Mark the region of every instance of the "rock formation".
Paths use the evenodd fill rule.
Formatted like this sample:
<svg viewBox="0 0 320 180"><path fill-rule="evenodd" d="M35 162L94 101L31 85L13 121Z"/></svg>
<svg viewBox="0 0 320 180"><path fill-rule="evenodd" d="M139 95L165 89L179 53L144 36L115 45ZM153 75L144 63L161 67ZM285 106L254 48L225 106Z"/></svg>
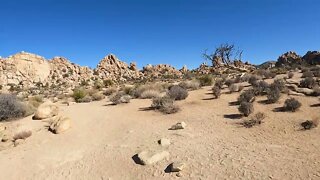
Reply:
<svg viewBox="0 0 320 180"><path fill-rule="evenodd" d="M302 59L308 64L311 65L320 65L320 52L318 51L308 51L303 57Z"/></svg>
<svg viewBox="0 0 320 180"><path fill-rule="evenodd" d="M147 78L166 78L164 77L178 78L182 77L183 73L171 66L166 64L162 64L154 65L148 64L147 66L143 67L142 74Z"/></svg>
<svg viewBox="0 0 320 180"><path fill-rule="evenodd" d="M288 52L287 52L280 56L277 61L276 66L280 67L281 66L286 66L299 65L303 63L303 61L301 57L302 56L299 56L296 52L290 51Z"/></svg>

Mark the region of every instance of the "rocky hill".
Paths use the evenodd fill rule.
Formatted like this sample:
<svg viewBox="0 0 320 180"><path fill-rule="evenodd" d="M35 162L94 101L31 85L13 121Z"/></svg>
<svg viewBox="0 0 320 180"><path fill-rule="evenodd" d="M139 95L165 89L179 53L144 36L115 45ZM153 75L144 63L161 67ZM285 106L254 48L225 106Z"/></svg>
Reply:
<svg viewBox="0 0 320 180"><path fill-rule="evenodd" d="M295 52L291 51L290 51L281 55L278 59L276 63L276 66L279 67L289 66L298 65L320 65L320 52L318 51L309 51L303 56L302 57Z"/></svg>

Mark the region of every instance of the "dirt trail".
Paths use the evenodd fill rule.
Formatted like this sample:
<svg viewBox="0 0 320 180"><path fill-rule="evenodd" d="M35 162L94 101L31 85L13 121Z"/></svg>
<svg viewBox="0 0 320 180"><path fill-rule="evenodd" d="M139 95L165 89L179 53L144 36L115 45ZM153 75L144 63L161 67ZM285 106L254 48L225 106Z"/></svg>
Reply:
<svg viewBox="0 0 320 180"><path fill-rule="evenodd" d="M176 179L176 173L164 173L165 168L173 161L181 161L187 163L187 168L183 170L181 179L320 179L320 173L320 133L319 128L311 131L298 131L298 123L302 120L319 114L319 107L309 107L319 101L315 98L297 97L304 104L300 111L296 113L275 112L271 110L282 105L286 97L282 97L279 103L271 105L266 105L258 103L261 98L255 104L255 112L261 111L267 113L265 123L260 126L249 129L238 127L235 123L239 121L237 117L237 106L230 106L229 102L235 101L239 94L223 94L219 100L213 100L208 87L197 91L191 92L187 100L178 102L182 109L179 113L171 115L165 115L152 111L145 111L141 109L150 105L151 100L134 100L130 103L116 106L110 106L104 101L68 106L61 105L62 114L69 116L73 121L73 128L61 135L52 134L42 127L45 123L38 121L32 121L31 116L15 123L36 128L32 136L23 144L11 149L0 151L0 163L1 179L131 179ZM144 149L162 149L156 142L161 138L168 138L173 143L165 149L170 152L170 158L150 166L136 165L131 156ZM187 129L176 131L168 131L169 126L181 121L187 122Z"/></svg>

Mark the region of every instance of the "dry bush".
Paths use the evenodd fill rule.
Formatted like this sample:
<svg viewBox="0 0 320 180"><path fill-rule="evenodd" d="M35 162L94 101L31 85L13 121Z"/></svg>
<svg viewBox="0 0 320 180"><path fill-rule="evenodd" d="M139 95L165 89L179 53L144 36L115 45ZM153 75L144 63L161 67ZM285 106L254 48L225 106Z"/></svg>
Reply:
<svg viewBox="0 0 320 180"><path fill-rule="evenodd" d="M251 75L249 79L248 78L248 82L252 85L254 85L258 83L258 80L262 79L258 76L256 75Z"/></svg>
<svg viewBox="0 0 320 180"><path fill-rule="evenodd" d="M122 91L126 94L128 95L132 95L133 94L134 86L124 86L119 90Z"/></svg>
<svg viewBox="0 0 320 180"><path fill-rule="evenodd" d="M200 82L197 80L191 80L187 81L184 81L180 83L179 82L179 86L180 86L185 89L192 90L196 90L200 88Z"/></svg>
<svg viewBox="0 0 320 180"><path fill-rule="evenodd" d="M142 93L146 91L153 90L158 91L160 93L166 91L166 90L169 86L171 84L165 83L155 83L153 84L149 84L139 85L135 87L132 93L132 95L136 98L141 98L141 95L144 94Z"/></svg>
<svg viewBox="0 0 320 180"><path fill-rule="evenodd" d="M156 98L161 96L161 93L159 91L152 89L147 90L143 91L141 95L140 96L141 99L149 99Z"/></svg>
<svg viewBox="0 0 320 180"><path fill-rule="evenodd" d="M240 113L247 117L252 113L253 113L254 109L253 105L252 103L243 101L244 102L241 102L239 107L238 109Z"/></svg>
<svg viewBox="0 0 320 180"><path fill-rule="evenodd" d="M32 135L32 132L30 131L22 131L18 133L17 133L13 136L13 140L15 141L19 139L24 139L25 140L26 139Z"/></svg>
<svg viewBox="0 0 320 180"><path fill-rule="evenodd" d="M93 99L91 96L87 95L85 97L81 98L76 101L78 103L88 103L92 101Z"/></svg>
<svg viewBox="0 0 320 180"><path fill-rule="evenodd" d="M300 124L303 129L305 130L309 130L318 126L319 122L319 118L315 118L315 119L305 121Z"/></svg>
<svg viewBox="0 0 320 180"><path fill-rule="evenodd" d="M274 103L278 102L279 98L280 100L281 94L281 93L279 89L277 88L269 88L267 92L267 99L268 103Z"/></svg>
<svg viewBox="0 0 320 180"><path fill-rule="evenodd" d="M247 90L241 93L239 97L238 96L238 101L239 103L244 102L250 102L250 103L255 101L255 94L253 89L248 89L250 90Z"/></svg>
<svg viewBox="0 0 320 180"><path fill-rule="evenodd" d="M289 72L287 76L288 76L289 80L290 79L294 77L294 73L293 72Z"/></svg>
<svg viewBox="0 0 320 180"><path fill-rule="evenodd" d="M266 117L264 113L260 112L258 112L258 113L253 116L253 117L248 120L245 120L241 123L244 127L249 128L253 127L253 126L262 124L262 122L265 118Z"/></svg>
<svg viewBox="0 0 320 180"><path fill-rule="evenodd" d="M311 78L314 76L313 72L309 71L311 70L306 70L304 73L303 71L302 78L312 77Z"/></svg>
<svg viewBox="0 0 320 180"><path fill-rule="evenodd" d="M213 86L212 90L213 94L217 100L221 95L221 90L219 86Z"/></svg>
<svg viewBox="0 0 320 180"><path fill-rule="evenodd" d="M211 86L213 82L213 77L210 75L204 75L199 77L198 76L199 83L200 81L200 86Z"/></svg>
<svg viewBox="0 0 320 180"><path fill-rule="evenodd" d="M114 80L106 79L102 81L104 82L103 83L105 87L110 87L114 85L115 83L112 81Z"/></svg>
<svg viewBox="0 0 320 180"><path fill-rule="evenodd" d="M274 80L274 81L270 86L271 89L276 88L280 90L280 92L285 92L286 88L287 89L285 85L285 81L282 79L278 79Z"/></svg>
<svg viewBox="0 0 320 180"><path fill-rule="evenodd" d="M87 91L85 89L79 88L75 88L77 89L74 89L72 96L75 100L77 102L79 102L79 100L85 98L87 95Z"/></svg>
<svg viewBox="0 0 320 180"><path fill-rule="evenodd" d="M298 110L301 106L302 105L299 101L294 98L290 98L286 100L284 104L284 107L283 107L285 111L289 111L294 112Z"/></svg>
<svg viewBox="0 0 320 180"><path fill-rule="evenodd" d="M227 85L229 87L233 84L235 83L233 79L228 79L225 81L225 85Z"/></svg>
<svg viewBox="0 0 320 180"><path fill-rule="evenodd" d="M152 104L151 107L165 114L172 114L177 112L181 109L176 105L174 104L174 100L171 98L167 96L162 97L155 98L152 100Z"/></svg>
<svg viewBox="0 0 320 180"><path fill-rule="evenodd" d="M229 87L230 94L231 93L240 91L239 90L239 86L236 84L231 84Z"/></svg>
<svg viewBox="0 0 320 180"><path fill-rule="evenodd" d="M28 104L29 104L36 108L40 106L41 103L42 105L43 101L43 96L39 95L35 96L34 96L28 99Z"/></svg>
<svg viewBox="0 0 320 180"><path fill-rule="evenodd" d="M7 94L0 94L0 121L10 120L23 117L26 116L27 110L26 112L26 108L24 104L18 100L16 96Z"/></svg>
<svg viewBox="0 0 320 180"><path fill-rule="evenodd" d="M316 84L316 80L311 77L306 77L306 78L301 80L300 83L300 87L312 89Z"/></svg>
<svg viewBox="0 0 320 180"><path fill-rule="evenodd" d="M313 91L315 96L319 96L320 94L320 86L319 85L315 85L313 88Z"/></svg>
<svg viewBox="0 0 320 180"><path fill-rule="evenodd" d="M224 80L222 79L216 79L214 86L216 86L220 88L221 89L222 89L224 82Z"/></svg>
<svg viewBox="0 0 320 180"><path fill-rule="evenodd" d="M105 97L102 93L98 92L91 95L93 101L99 101L104 99Z"/></svg>
<svg viewBox="0 0 320 180"><path fill-rule="evenodd" d="M175 85L171 87L170 88L167 94L168 94L169 97L175 100L183 100L187 98L188 96L188 91L185 89L177 85Z"/></svg>
<svg viewBox="0 0 320 180"><path fill-rule="evenodd" d="M260 81L258 82L253 85L253 89L255 93L255 95L265 95L270 86L267 82L263 81Z"/></svg>
<svg viewBox="0 0 320 180"><path fill-rule="evenodd" d="M116 93L109 97L109 100L115 105L123 103L129 103L131 99L131 96L128 95L123 92L119 92L117 93Z"/></svg>
<svg viewBox="0 0 320 180"><path fill-rule="evenodd" d="M104 95L107 96L109 96L117 92L119 90L115 87L111 87L107 88L104 92Z"/></svg>

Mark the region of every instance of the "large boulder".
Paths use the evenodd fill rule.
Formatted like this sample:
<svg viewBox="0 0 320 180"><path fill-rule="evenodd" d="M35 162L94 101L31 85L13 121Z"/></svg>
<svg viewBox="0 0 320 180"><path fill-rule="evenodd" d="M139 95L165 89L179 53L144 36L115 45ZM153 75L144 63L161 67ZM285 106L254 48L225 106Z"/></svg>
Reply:
<svg viewBox="0 0 320 180"><path fill-rule="evenodd" d="M54 133L57 134L63 133L64 132L71 128L71 119L68 117L61 116L57 116L53 118L52 118L50 122L49 130Z"/></svg>
<svg viewBox="0 0 320 180"><path fill-rule="evenodd" d="M35 113L35 114L33 118L33 119L40 120L50 118L55 116L58 115L59 111L59 107L55 104L50 101L48 101L40 105Z"/></svg>

